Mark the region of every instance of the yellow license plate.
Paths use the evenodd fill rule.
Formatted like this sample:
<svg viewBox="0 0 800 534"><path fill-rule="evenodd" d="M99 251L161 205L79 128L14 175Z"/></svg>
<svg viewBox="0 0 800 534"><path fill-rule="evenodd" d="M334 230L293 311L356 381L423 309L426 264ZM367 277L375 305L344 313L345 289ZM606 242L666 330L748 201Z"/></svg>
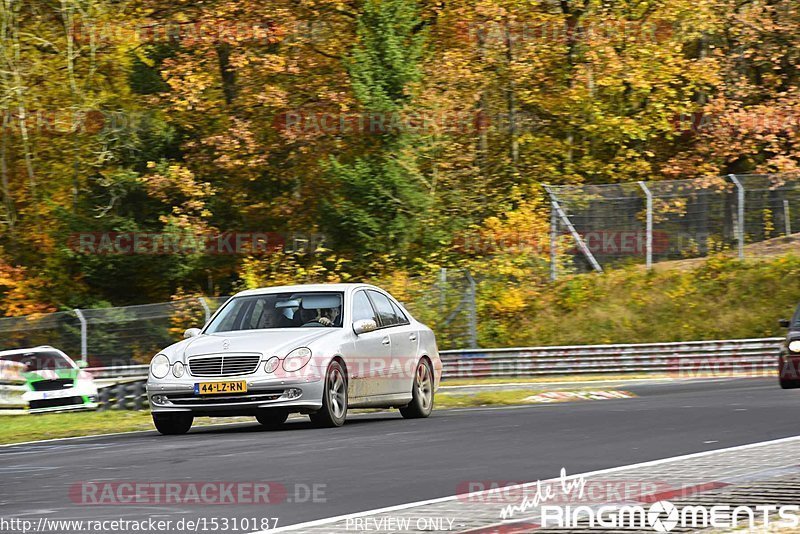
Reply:
<svg viewBox="0 0 800 534"><path fill-rule="evenodd" d="M195 383L194 390L195 394L203 395L233 393L241 393L247 391L247 385L246 381L228 381L226 382L209 382Z"/></svg>

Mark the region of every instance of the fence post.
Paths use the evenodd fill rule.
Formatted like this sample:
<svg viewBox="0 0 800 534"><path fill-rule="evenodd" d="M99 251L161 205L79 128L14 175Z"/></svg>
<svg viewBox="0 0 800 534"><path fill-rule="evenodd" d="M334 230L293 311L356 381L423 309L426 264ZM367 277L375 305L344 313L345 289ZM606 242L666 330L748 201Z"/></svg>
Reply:
<svg viewBox="0 0 800 534"><path fill-rule="evenodd" d="M440 268L439 277L439 301L440 317L444 316L446 308L447 274L447 268L443 267L444 268Z"/></svg>
<svg viewBox="0 0 800 534"><path fill-rule="evenodd" d="M558 226L558 218L554 202L551 201L550 239L550 277L552 281L557 281L557 248Z"/></svg>
<svg viewBox="0 0 800 534"><path fill-rule="evenodd" d="M210 309L208 305L205 301L205 297L198 297L197 299L203 308L204 309L205 317L205 325L209 322L211 314Z"/></svg>
<svg viewBox="0 0 800 534"><path fill-rule="evenodd" d="M81 360L84 365L88 364L88 338L87 340L88 333L87 322L81 310L79 309L73 309L74 312L78 318L80 322L81 326Z"/></svg>
<svg viewBox="0 0 800 534"><path fill-rule="evenodd" d="M785 199L783 202L784 211L785 229L786 236L792 235L791 224L791 215L789 201Z"/></svg>
<svg viewBox="0 0 800 534"><path fill-rule="evenodd" d="M465 276L469 285L469 312L470 348L478 348L477 335L477 322L476 299L476 282L469 272L470 271L465 270Z"/></svg>
<svg viewBox="0 0 800 534"><path fill-rule="evenodd" d="M653 255L653 197L651 192L644 181L638 181L639 184L646 196L646 204L647 208L646 221L646 267L648 270L652 269Z"/></svg>
<svg viewBox="0 0 800 534"><path fill-rule="evenodd" d="M744 244L745 222L744 218L745 198L745 190L742 184L735 174L730 174L729 177L737 188L738 194L738 201L737 203L738 213L737 217L738 221L737 228L738 226L738 247L739 259L743 260L745 256L744 251Z"/></svg>
<svg viewBox="0 0 800 534"><path fill-rule="evenodd" d="M552 206L555 210L562 221L568 229L578 245L580 249L595 271L602 273L604 271L590 250L585 243L583 239L574 227L568 216L561 207L555 194L551 190L550 186L545 184L544 187L551 199Z"/></svg>

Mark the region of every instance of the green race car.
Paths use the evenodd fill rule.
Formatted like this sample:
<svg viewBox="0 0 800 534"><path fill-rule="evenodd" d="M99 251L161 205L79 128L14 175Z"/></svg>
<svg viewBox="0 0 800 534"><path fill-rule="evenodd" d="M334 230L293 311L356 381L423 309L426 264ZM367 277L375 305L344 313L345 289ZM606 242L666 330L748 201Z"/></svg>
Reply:
<svg viewBox="0 0 800 534"><path fill-rule="evenodd" d="M0 362L13 362L5 365L7 369L14 368L17 375L24 380L25 389L22 395L22 401L27 405L29 413L36 413L60 411L94 409L98 407L98 392L92 376L83 370L63 352L50 346L41 346L36 348L13 350L0 352ZM12 364L22 364L22 368Z"/></svg>

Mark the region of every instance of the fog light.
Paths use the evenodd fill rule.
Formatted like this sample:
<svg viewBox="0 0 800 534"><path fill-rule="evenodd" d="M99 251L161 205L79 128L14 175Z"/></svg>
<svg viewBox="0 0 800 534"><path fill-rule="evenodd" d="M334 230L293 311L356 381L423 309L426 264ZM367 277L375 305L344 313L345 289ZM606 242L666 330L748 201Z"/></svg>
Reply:
<svg viewBox="0 0 800 534"><path fill-rule="evenodd" d="M155 404L166 404L167 402L167 397L164 395L154 395L151 397L151 401Z"/></svg>
<svg viewBox="0 0 800 534"><path fill-rule="evenodd" d="M286 398L290 399L294 399L300 397L302 393L302 390L298 388L290 388L285 391L285 394Z"/></svg>

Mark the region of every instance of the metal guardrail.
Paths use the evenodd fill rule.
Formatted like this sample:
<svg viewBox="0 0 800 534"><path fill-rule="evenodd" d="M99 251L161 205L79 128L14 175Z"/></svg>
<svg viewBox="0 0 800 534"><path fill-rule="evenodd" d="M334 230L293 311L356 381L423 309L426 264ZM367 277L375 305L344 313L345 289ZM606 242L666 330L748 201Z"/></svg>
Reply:
<svg viewBox="0 0 800 534"><path fill-rule="evenodd" d="M112 380L116 379L139 378L146 378L148 371L149 365L133 365L129 366L101 367L87 368L83 370L91 374L96 379L107 379Z"/></svg>
<svg viewBox="0 0 800 534"><path fill-rule="evenodd" d="M568 346L497 349L444 351L440 353L443 362L445 379L464 378L527 377L579 374L672 373L690 375L706 371L714 373L744 371L763 371L777 368L777 358L783 338L761 338L757 339L724 340L666 343Z"/></svg>
<svg viewBox="0 0 800 534"><path fill-rule="evenodd" d="M119 410L142 410L149 406L146 394L146 378L141 378L119 383L113 383L104 387L98 386L98 401L100 410L114 409Z"/></svg>
<svg viewBox="0 0 800 534"><path fill-rule="evenodd" d="M721 366L736 366L746 370L774 369L782 338L770 338L639 344L589 345L488 349L443 350L440 354L444 367L444 379L479 377L513 377L597 373L635 373L715 370ZM146 378L148 365L92 368L85 369L103 382L127 381Z"/></svg>
<svg viewBox="0 0 800 534"><path fill-rule="evenodd" d="M777 358L783 338L752 339L638 344L558 346L544 347L453 350L441 352L444 379L471 378L515 378L568 375L573 374L644 374L667 373L687 377L706 372L719 377L742 372L764 374L777 370ZM91 368L85 369L95 377L98 386L101 409L119 409L138 410L147 407L145 388L148 365ZM9 382L2 389L11 390Z"/></svg>

